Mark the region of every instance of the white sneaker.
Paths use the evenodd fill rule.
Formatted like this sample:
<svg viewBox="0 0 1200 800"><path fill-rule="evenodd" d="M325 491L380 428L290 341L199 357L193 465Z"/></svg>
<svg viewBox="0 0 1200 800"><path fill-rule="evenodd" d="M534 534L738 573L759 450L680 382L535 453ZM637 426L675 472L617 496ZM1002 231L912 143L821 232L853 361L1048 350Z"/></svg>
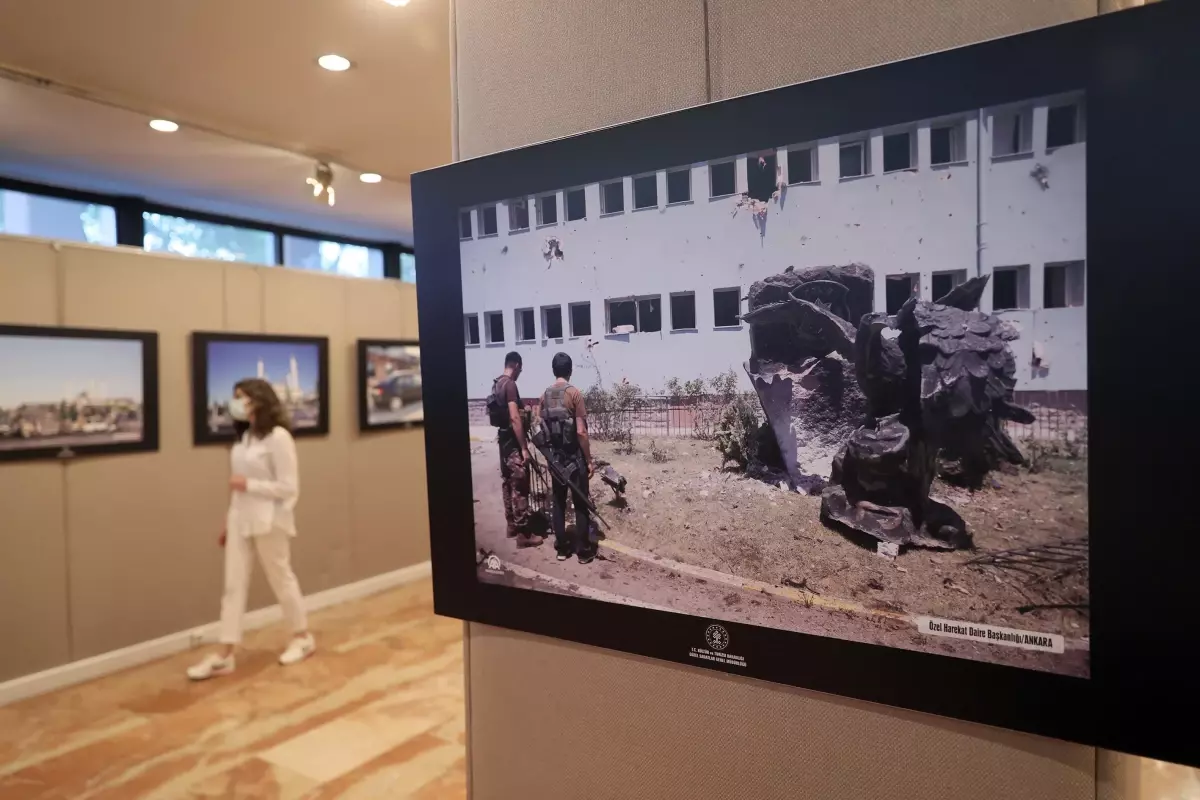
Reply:
<svg viewBox="0 0 1200 800"><path fill-rule="evenodd" d="M235 670L235 660L233 655L223 658L214 653L210 653L199 663L187 669L187 676L192 680L198 681L229 674Z"/></svg>
<svg viewBox="0 0 1200 800"><path fill-rule="evenodd" d="M315 641L312 635L296 636L290 643L286 650L280 655L279 662L282 665L291 665L299 662L303 660L313 653L315 649Z"/></svg>

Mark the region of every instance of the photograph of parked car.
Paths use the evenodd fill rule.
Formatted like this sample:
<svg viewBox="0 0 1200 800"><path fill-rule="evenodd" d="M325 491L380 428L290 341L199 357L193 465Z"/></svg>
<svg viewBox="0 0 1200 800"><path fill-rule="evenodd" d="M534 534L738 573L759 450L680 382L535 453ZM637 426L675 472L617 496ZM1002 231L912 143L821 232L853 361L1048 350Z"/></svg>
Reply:
<svg viewBox="0 0 1200 800"><path fill-rule="evenodd" d="M418 342L379 340L359 340L358 345L359 380L361 389L360 406L360 427L364 430L419 424L423 422L422 383L420 364L420 347Z"/></svg>
<svg viewBox="0 0 1200 800"><path fill-rule="evenodd" d="M71 455L77 451L102 449L113 451L157 448L157 422L153 419L153 437L148 437L147 395L157 391L146 386L156 367L156 334L0 326L0 458L14 458Z"/></svg>

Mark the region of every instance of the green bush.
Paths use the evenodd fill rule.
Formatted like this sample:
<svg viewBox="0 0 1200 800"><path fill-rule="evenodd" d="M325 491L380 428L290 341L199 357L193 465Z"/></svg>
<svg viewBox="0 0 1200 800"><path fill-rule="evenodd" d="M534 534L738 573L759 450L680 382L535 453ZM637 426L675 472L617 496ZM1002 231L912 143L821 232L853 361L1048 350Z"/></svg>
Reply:
<svg viewBox="0 0 1200 800"><path fill-rule="evenodd" d="M722 455L722 469L728 463L733 462L740 469L744 471L754 462L759 460L760 434L759 408L756 400L745 394L736 397L723 407L715 438L715 446Z"/></svg>
<svg viewBox="0 0 1200 800"><path fill-rule="evenodd" d="M591 387L585 394L585 402L587 407L589 436L599 441L609 441L617 443L619 451L633 452L633 430L636 413L646 405L643 389L623 378L609 390L598 384Z"/></svg>

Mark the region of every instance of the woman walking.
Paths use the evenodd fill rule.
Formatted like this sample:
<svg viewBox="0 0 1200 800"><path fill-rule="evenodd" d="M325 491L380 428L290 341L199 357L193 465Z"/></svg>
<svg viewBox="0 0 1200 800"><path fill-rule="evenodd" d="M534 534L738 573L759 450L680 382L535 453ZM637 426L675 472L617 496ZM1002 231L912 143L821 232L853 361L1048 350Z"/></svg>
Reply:
<svg viewBox="0 0 1200 800"><path fill-rule="evenodd" d="M229 409L240 435L231 453L230 501L223 540L225 551L224 582L219 635L220 648L187 671L190 679L199 680L231 673L235 667L234 649L241 641L242 621L253 564L252 551L255 551L294 636L279 660L282 665L298 663L315 650L315 641L309 632L300 587L290 564L290 542L296 534L294 510L299 494L297 453L283 406L271 385L262 379L248 379L237 383Z"/></svg>

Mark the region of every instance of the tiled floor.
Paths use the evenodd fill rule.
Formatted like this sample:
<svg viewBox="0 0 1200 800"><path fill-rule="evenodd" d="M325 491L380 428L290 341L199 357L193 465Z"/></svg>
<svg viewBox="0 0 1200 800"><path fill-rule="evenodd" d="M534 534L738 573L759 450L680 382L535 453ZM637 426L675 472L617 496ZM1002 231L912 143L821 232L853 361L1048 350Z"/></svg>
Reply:
<svg viewBox="0 0 1200 800"><path fill-rule="evenodd" d="M300 665L282 669L274 660L286 637L275 628L250 634L233 675L191 685L183 672L199 653L188 653L0 709L0 800L62 800L211 798L387 800L465 798L464 729L461 623L433 616L430 584L426 581L316 613L310 621L318 641L318 653Z"/></svg>

